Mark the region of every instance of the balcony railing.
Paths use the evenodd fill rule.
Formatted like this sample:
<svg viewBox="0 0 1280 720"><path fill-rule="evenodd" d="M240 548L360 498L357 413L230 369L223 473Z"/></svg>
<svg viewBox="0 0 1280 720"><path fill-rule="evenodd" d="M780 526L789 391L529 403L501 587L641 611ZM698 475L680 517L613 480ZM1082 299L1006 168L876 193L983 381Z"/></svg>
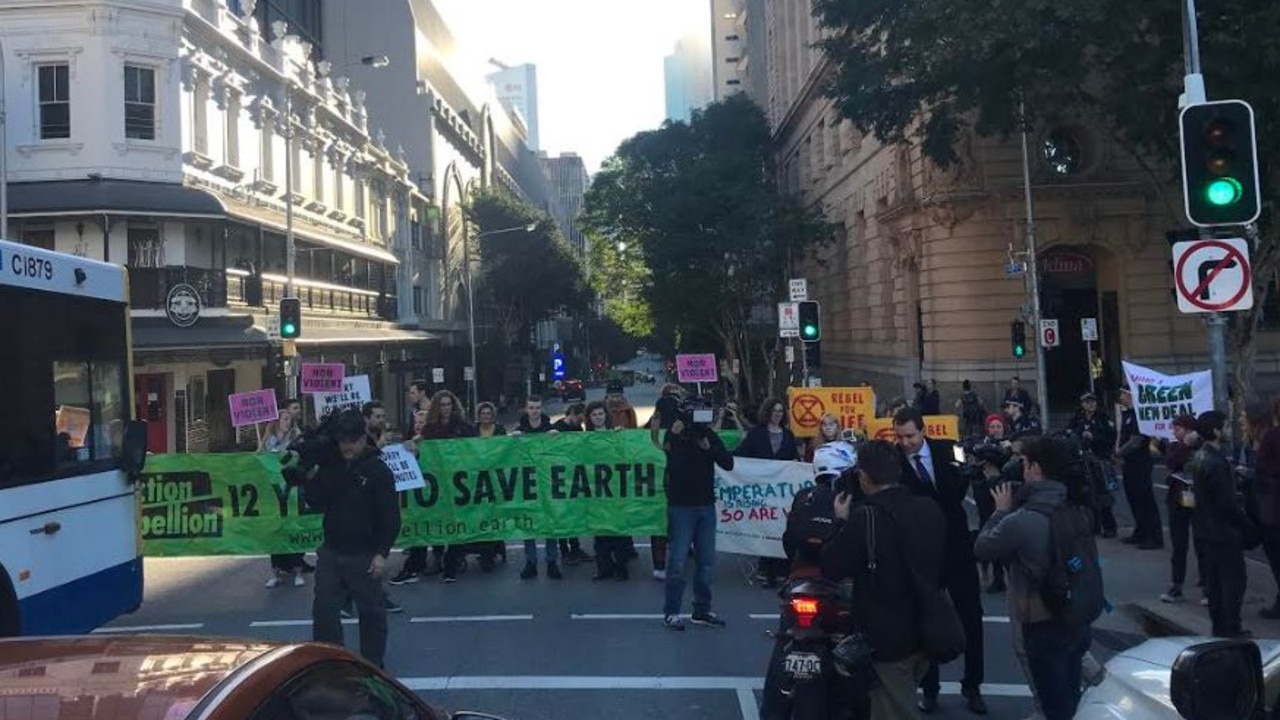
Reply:
<svg viewBox="0 0 1280 720"><path fill-rule="evenodd" d="M136 309L165 309L170 288L179 284L188 284L195 288L205 308L247 307L258 308L274 308L285 295L287 277L266 273L256 278L244 270L230 268L225 270L187 267L144 268L129 267L131 305ZM395 295L300 278L295 278L295 293L306 312L363 319L394 321L397 315L397 299Z"/></svg>

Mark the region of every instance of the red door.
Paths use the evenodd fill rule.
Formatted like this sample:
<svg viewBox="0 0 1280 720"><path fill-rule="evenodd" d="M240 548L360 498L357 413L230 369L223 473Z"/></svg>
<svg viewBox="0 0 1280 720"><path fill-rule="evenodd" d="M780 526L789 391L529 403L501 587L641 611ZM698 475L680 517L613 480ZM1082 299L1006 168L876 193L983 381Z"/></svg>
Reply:
<svg viewBox="0 0 1280 720"><path fill-rule="evenodd" d="M167 410L166 379L164 374L151 374L149 375L135 375L135 398L137 419L147 422L147 451L154 453L164 453L168 451L167 442L167 429L168 423Z"/></svg>

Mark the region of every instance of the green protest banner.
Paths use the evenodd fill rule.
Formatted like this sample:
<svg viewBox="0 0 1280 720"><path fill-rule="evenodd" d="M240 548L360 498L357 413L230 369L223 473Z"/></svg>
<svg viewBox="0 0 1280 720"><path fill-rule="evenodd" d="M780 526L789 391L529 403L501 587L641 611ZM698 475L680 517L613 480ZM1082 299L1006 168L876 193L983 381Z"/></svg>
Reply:
<svg viewBox="0 0 1280 720"><path fill-rule="evenodd" d="M665 533L664 456L652 444L646 430L421 442L418 451L426 486L400 493L403 526L398 546L458 544L462 542L604 535L648 535ZM283 483L275 454L161 454L149 457L139 487L144 555L156 556L239 555L313 551L322 541L321 516L305 507L299 489Z"/></svg>

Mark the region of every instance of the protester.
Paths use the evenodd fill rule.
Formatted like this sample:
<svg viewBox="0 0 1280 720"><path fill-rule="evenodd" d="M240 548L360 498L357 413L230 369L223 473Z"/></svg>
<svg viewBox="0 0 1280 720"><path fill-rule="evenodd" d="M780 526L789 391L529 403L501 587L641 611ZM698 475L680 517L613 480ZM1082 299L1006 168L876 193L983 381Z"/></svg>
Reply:
<svg viewBox="0 0 1280 720"><path fill-rule="evenodd" d="M734 453L738 457L788 461L797 461L801 459L801 445L788 426L786 407L782 401L776 398L768 398L760 406L756 426L747 431ZM787 573L787 564L785 560L778 558L759 557L755 577L765 588L774 588Z"/></svg>
<svg viewBox="0 0 1280 720"><path fill-rule="evenodd" d="M1280 589L1280 428L1276 427L1274 411L1262 404L1253 404L1246 408L1246 425L1250 439L1255 443L1256 475L1253 487L1254 505L1256 509L1263 549L1274 578ZM1260 616L1266 619L1280 619L1280 594L1272 605L1260 611Z"/></svg>
<svg viewBox="0 0 1280 720"><path fill-rule="evenodd" d="M1217 411L1208 411L1197 418L1197 432L1203 442L1188 464L1194 483L1195 498L1192 519L1193 532L1202 549L1205 562L1202 568L1213 636L1230 638L1250 636L1242 627L1241 611L1247 579L1244 555L1244 536L1250 521L1245 515L1237 496L1235 477L1224 451L1229 441L1226 415Z"/></svg>
<svg viewBox="0 0 1280 720"><path fill-rule="evenodd" d="M636 429L638 426L637 413L626 397L622 383L617 381L610 381L606 389L605 406L608 413L611 427L625 429Z"/></svg>
<svg viewBox="0 0 1280 720"><path fill-rule="evenodd" d="M940 394L937 388L936 380L931 379L921 385L925 390L922 407L923 414L928 416L941 414L941 401Z"/></svg>
<svg viewBox="0 0 1280 720"><path fill-rule="evenodd" d="M358 410L347 410L337 419L334 434L341 460L331 466L324 466L303 486L307 504L323 513L323 544L319 547L313 610L313 637L315 641L343 645L340 611L348 596L354 599L359 615L360 653L372 664L383 668L387 638L387 612L383 601L382 584L387 558L400 529L400 510L393 475L382 460L378 449L369 446L366 422Z"/></svg>
<svg viewBox="0 0 1280 720"><path fill-rule="evenodd" d="M1165 603L1175 603L1183 601L1183 586L1186 576L1188 551L1191 546L1191 522L1194 505L1194 492L1192 479L1186 470L1186 466L1199 444L1199 438L1196 432L1196 417L1185 413L1174 419L1172 424L1175 440L1169 444L1165 455L1169 532L1172 545L1171 565L1172 583L1168 591L1159 598ZM1204 560L1200 556L1197 542L1197 566L1202 579L1204 572ZM1203 579L1199 584L1203 587Z"/></svg>
<svg viewBox="0 0 1280 720"><path fill-rule="evenodd" d="M1029 414L1035 414L1032 410L1034 409L1032 399L1027 391L1021 387L1021 382L1019 377L1015 376L1010 379L1009 384L1004 394L1002 405L1007 405L1010 401L1017 402L1022 409Z"/></svg>
<svg viewBox="0 0 1280 720"><path fill-rule="evenodd" d="M815 459L815 451L820 447L829 443L841 441L842 429L840 420L833 413L825 413L821 416L816 435L809 439L804 457L811 462Z"/></svg>
<svg viewBox="0 0 1280 720"><path fill-rule="evenodd" d="M428 410L431 400L431 395L428 383L421 379L415 379L410 384L406 392L408 403L408 415L405 427L412 427L414 413L419 410L424 411Z"/></svg>
<svg viewBox="0 0 1280 720"><path fill-rule="evenodd" d="M685 569L692 548L697 566L693 581L693 610L691 621L695 624L722 628L726 623L711 611L712 592L711 585L716 557L715 542L717 523L715 488L715 465L730 471L735 461L717 434L707 426L686 426L683 420L676 419L662 441L667 463L668 547L664 611L664 625L671 630L683 630L685 626L680 614L686 582Z"/></svg>
<svg viewBox="0 0 1280 720"><path fill-rule="evenodd" d="M920 593L938 588L934 579L942 577L947 524L938 504L914 494L902 484L904 473L898 451L886 441L871 441L859 446L855 467L859 489L867 500L856 508L849 493L838 495L833 506L838 525L833 538L822 548L822 575L836 582L852 578L852 619L874 650L874 669L879 682L869 693L872 720L916 720L917 685L931 666L923 652L921 635Z"/></svg>
<svg viewBox="0 0 1280 720"><path fill-rule="evenodd" d="M620 536L596 536L593 543L596 566L596 572L592 579L596 581L611 579L626 581L629 577L628 563L635 556L630 537ZM610 414L607 409L606 401L593 401L585 407L586 432L609 432L613 430Z"/></svg>
<svg viewBox="0 0 1280 720"><path fill-rule="evenodd" d="M1063 482L1070 463L1070 452L1063 442L1052 437L1027 438L1019 445L1025 482L1015 495L1012 484L1000 484L992 492L997 510L984 525L974 546L977 559L1004 562L1009 569L1009 609L1012 622L1019 625L1030 680L1046 720L1069 720L1074 716L1081 695L1083 658L1090 644L1090 628L1088 624L1077 625L1054 614L1045 602L1044 582L1054 563L1054 542L1051 519L1059 508L1068 502L1068 487ZM1086 535L1091 540L1092 519L1088 518L1083 524ZM1089 562L1096 563L1096 552Z"/></svg>
<svg viewBox="0 0 1280 720"><path fill-rule="evenodd" d="M380 449L386 446L388 437L387 426L387 417L385 409L381 402L371 401L363 404L361 411L366 423L369 435L369 440L371 445Z"/></svg>
<svg viewBox="0 0 1280 720"><path fill-rule="evenodd" d="M982 434L984 424L983 420L987 413L977 392L973 390L970 380L966 379L962 381L962 394L955 404L955 410L960 419L961 427L961 437L967 438Z"/></svg>
<svg viewBox="0 0 1280 720"><path fill-rule="evenodd" d="M295 401L290 401L279 410L278 419L268 425L259 445L258 453L282 453L303 434L297 422L299 417L290 411L291 405L298 405L300 415L300 405ZM272 554L270 559L272 574L265 584L266 588L274 588L280 585L284 578L292 576L292 584L296 587L305 586L305 581L303 577L304 555L300 552L286 554Z"/></svg>
<svg viewBox="0 0 1280 720"><path fill-rule="evenodd" d="M980 443L973 450L974 460L977 465L977 474L972 483L972 496L977 510L979 527L983 527L996 510L991 491L1005 480L1004 469L1010 459L1010 448L1008 443ZM991 576L986 591L990 594L1003 594L1006 590L1004 564L998 561L982 561L982 569Z"/></svg>
<svg viewBox="0 0 1280 720"><path fill-rule="evenodd" d="M984 425L986 432L982 439L983 444L1009 447L1011 440L1007 437L1006 426L1006 421L1003 415L993 413L986 417Z"/></svg>
<svg viewBox="0 0 1280 720"><path fill-rule="evenodd" d="M957 461L955 443L926 437L924 419L917 410L906 407L893 416L893 426L900 452L903 481L913 494L934 499L946 520L946 554L940 582L950 597L965 628L964 670L961 687L969 711L986 715L987 707L980 689L984 679L984 640L980 580L973 552L973 540L964 501L968 491L968 483ZM921 684L923 695L919 705L921 712L930 713L937 708L940 685L938 664L932 663Z"/></svg>
<svg viewBox="0 0 1280 720"><path fill-rule="evenodd" d="M1083 450L1100 463L1106 476L1097 504L1097 532L1105 538L1114 538L1117 533L1117 525L1112 508L1114 501L1111 490L1114 486L1114 472L1111 465L1108 461L1113 450L1116 437L1116 430L1113 422L1107 415L1098 411L1098 398L1093 392L1085 392L1080 399L1080 406L1069 426L1069 431L1080 437Z"/></svg>
<svg viewBox="0 0 1280 720"><path fill-rule="evenodd" d="M1017 400L1006 400L1004 407L1006 417L1007 439L1014 440L1024 437L1038 436L1043 434L1043 429L1038 418L1026 413L1026 408Z"/></svg>
<svg viewBox="0 0 1280 720"><path fill-rule="evenodd" d="M1133 533L1121 541L1127 544L1133 544L1144 550L1162 549L1164 544L1162 523L1154 494L1152 481L1153 463L1148 438L1140 432L1130 390L1126 387L1121 389L1119 402L1121 417L1117 446L1113 457L1121 463L1124 491L1135 522Z"/></svg>
<svg viewBox="0 0 1280 720"><path fill-rule="evenodd" d="M719 430L729 430L744 431L750 428L750 424L745 417L741 414L738 403L733 400L728 400L723 407L718 410L715 420L714 429Z"/></svg>
<svg viewBox="0 0 1280 720"><path fill-rule="evenodd" d="M497 421L497 410L492 402L482 402L477 405L476 414L476 423L477 436L483 437L506 436L507 432L506 427Z"/></svg>
<svg viewBox="0 0 1280 720"><path fill-rule="evenodd" d="M512 437L528 434L555 434L559 432L554 426L549 416L542 411L543 401L539 395L531 395L526 400L525 411L520 418L517 429L511 432ZM563 575L559 566L560 556L558 542L554 539L547 539L544 544L548 579L561 580ZM537 563L537 540L524 540L525 564L520 575L521 579L527 580L536 578L538 574Z"/></svg>
<svg viewBox="0 0 1280 720"><path fill-rule="evenodd" d="M576 403L567 407L564 417L554 423L551 427L558 432L583 432L586 415L586 406L580 403ZM561 539L557 541L561 557L566 565L575 565L585 562L592 562L594 557L582 550L579 538Z"/></svg>
<svg viewBox="0 0 1280 720"><path fill-rule="evenodd" d="M660 440L660 432L670 428L671 418L664 422L661 409L674 403L678 403L684 392L680 385L673 383L668 383L663 386L660 397L654 412L645 426L650 430L652 442L659 450L663 450L663 444ZM668 550L668 538L664 536L651 536L651 555L653 570L652 575L655 581L664 582L666 578L666 565Z"/></svg>

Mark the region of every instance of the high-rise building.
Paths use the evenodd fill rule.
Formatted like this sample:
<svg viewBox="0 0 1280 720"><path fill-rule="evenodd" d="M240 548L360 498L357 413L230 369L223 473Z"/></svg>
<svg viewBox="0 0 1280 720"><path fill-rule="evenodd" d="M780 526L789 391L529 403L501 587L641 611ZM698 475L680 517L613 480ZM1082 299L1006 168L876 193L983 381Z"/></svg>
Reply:
<svg viewBox="0 0 1280 720"><path fill-rule="evenodd" d="M718 101L739 92L745 92L762 105L768 102L767 36L765 0L710 0L712 32L712 62L714 85L714 98Z"/></svg>
<svg viewBox="0 0 1280 720"><path fill-rule="evenodd" d="M509 112L525 124L529 148L535 152L540 150L537 81L536 65L527 63L515 66L508 66L491 59L490 63L500 69L488 75L487 79L493 87L499 101Z"/></svg>
<svg viewBox="0 0 1280 720"><path fill-rule="evenodd" d="M578 224L578 217L582 209L583 199L589 183L589 176L583 159L576 153L566 152L557 157L549 157L545 153L541 155L541 160L551 187L551 213L561 228L563 233L580 257L585 256L587 248L587 241Z"/></svg>
<svg viewBox="0 0 1280 720"><path fill-rule="evenodd" d="M666 115L669 120L689 121L693 111L710 103L715 99L711 65L712 55L709 35L704 32L692 32L677 41L673 54L664 59L666 102Z"/></svg>

